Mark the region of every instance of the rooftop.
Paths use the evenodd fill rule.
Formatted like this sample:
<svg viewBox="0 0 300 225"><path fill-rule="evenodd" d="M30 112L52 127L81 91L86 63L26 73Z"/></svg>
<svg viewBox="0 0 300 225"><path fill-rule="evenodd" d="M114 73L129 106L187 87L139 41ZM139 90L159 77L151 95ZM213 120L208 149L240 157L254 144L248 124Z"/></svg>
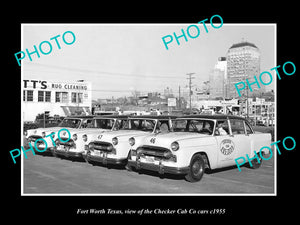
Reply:
<svg viewBox="0 0 300 225"><path fill-rule="evenodd" d="M93 118L97 119L126 119L130 116L126 115L98 115Z"/></svg>
<svg viewBox="0 0 300 225"><path fill-rule="evenodd" d="M64 117L67 119L71 118L69 119L73 118L75 119L88 118L93 118L96 116L92 115L72 115Z"/></svg>
<svg viewBox="0 0 300 225"><path fill-rule="evenodd" d="M242 47L246 46L250 46L256 48L257 48L253 43L245 42L239 42L241 43L233 44L229 49Z"/></svg>
<svg viewBox="0 0 300 225"><path fill-rule="evenodd" d="M209 119L236 119L247 120L244 117L233 115L220 114L214 115L198 114L194 114L196 115L192 115L177 117L180 118L187 118L185 119L192 118L197 118L202 119L200 118Z"/></svg>
<svg viewBox="0 0 300 225"><path fill-rule="evenodd" d="M131 116L128 118L133 119L159 119L163 120L168 119L173 119L177 118L177 116L167 115L157 115L159 116L151 115L143 115L139 116Z"/></svg>

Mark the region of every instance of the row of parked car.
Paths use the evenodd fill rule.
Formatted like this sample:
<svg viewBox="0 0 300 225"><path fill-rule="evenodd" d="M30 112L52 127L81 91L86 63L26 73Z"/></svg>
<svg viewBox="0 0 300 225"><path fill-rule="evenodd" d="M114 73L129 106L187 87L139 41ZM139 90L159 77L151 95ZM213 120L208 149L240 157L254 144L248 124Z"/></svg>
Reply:
<svg viewBox="0 0 300 225"><path fill-rule="evenodd" d="M171 116L133 116L111 115L109 116L83 117L67 117L56 127L30 129L25 132L25 141L33 145L36 140L42 138L47 142L47 151L57 157L82 158L87 162L93 164L98 161L104 165L111 164L120 164L130 171L136 171L142 169L156 171L161 174L168 173L185 175L186 181L195 182L201 180L206 168L215 169L235 165L235 158L248 154L251 159L262 146L269 146L271 142L271 134L254 132L248 121L241 117L230 115L192 115L179 117ZM46 144L42 141L38 141L36 146L40 149L44 149ZM68 129L71 135L67 132L61 132L59 139L56 134L63 128ZM254 158L251 164L261 165ZM55 143L50 139L50 133ZM269 154L265 148L264 153Z"/></svg>

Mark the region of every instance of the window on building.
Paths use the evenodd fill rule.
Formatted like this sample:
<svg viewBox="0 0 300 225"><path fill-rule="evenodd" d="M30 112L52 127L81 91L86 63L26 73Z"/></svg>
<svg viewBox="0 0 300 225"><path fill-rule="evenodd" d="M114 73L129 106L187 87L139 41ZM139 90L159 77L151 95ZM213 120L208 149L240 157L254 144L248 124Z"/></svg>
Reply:
<svg viewBox="0 0 300 225"><path fill-rule="evenodd" d="M64 103L68 103L68 93L66 92L56 92L56 96L55 98L56 100L54 101Z"/></svg>
<svg viewBox="0 0 300 225"><path fill-rule="evenodd" d="M27 101L33 101L33 90L28 90L27 93Z"/></svg>
<svg viewBox="0 0 300 225"><path fill-rule="evenodd" d="M38 91L38 102L43 102L44 100L44 91Z"/></svg>
<svg viewBox="0 0 300 225"><path fill-rule="evenodd" d="M64 103L68 103L68 93L66 92L62 92L62 102Z"/></svg>
<svg viewBox="0 0 300 225"><path fill-rule="evenodd" d="M38 91L38 102L51 102L51 92L49 91Z"/></svg>
<svg viewBox="0 0 300 225"><path fill-rule="evenodd" d="M23 100L25 101L29 101L27 102L32 101L33 101L33 90L24 90L23 93Z"/></svg>
<svg viewBox="0 0 300 225"><path fill-rule="evenodd" d="M61 94L63 93L59 92L56 92L55 95L55 102L61 102L62 99L60 98L62 97Z"/></svg>
<svg viewBox="0 0 300 225"><path fill-rule="evenodd" d="M72 103L82 103L83 101L83 93L76 93L72 92L71 95L72 96L71 99Z"/></svg>
<svg viewBox="0 0 300 225"><path fill-rule="evenodd" d="M83 94L82 93L78 93L78 103L82 103Z"/></svg>
<svg viewBox="0 0 300 225"><path fill-rule="evenodd" d="M49 91L45 91L45 102L51 102L51 92Z"/></svg>
<svg viewBox="0 0 300 225"><path fill-rule="evenodd" d="M71 102L73 103L77 103L77 99L76 96L77 98L77 93L72 92L71 95Z"/></svg>

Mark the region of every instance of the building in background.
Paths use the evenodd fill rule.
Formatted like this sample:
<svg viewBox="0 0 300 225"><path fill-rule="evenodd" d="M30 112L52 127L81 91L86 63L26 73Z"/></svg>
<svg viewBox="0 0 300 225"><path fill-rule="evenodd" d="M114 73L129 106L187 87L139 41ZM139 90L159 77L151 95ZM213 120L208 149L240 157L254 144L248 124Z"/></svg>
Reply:
<svg viewBox="0 0 300 225"><path fill-rule="evenodd" d="M258 76L260 73L260 52L258 48L254 44L247 42L240 42L242 43L233 44L229 49L227 53L227 67L228 89L227 98L237 98L239 97L236 89L235 84L242 81L246 83L246 79L248 79L250 84L255 81L253 76ZM257 84L250 85L253 90L253 93L247 87L244 92L244 97L253 97L258 95L264 91L264 87L258 88Z"/></svg>
<svg viewBox="0 0 300 225"><path fill-rule="evenodd" d="M222 98L223 99L226 97L227 93L226 86L227 88L227 64L226 57L219 57L217 62L214 67L209 76L210 89L209 94L210 92L210 99Z"/></svg>
<svg viewBox="0 0 300 225"><path fill-rule="evenodd" d="M49 112L49 116L59 116L82 115L91 115L92 98L92 94L91 83L83 80L75 81L58 81L38 80L28 79L23 81L23 85L22 98L23 100L22 105L23 121L34 121L38 114L44 114L45 112Z"/></svg>

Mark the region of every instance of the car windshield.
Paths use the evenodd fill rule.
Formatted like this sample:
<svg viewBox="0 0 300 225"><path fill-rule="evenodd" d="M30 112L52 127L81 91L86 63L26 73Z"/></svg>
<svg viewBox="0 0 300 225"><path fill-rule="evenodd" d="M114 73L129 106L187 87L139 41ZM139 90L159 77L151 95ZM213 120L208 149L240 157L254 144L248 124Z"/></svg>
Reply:
<svg viewBox="0 0 300 225"><path fill-rule="evenodd" d="M94 119L89 126L89 127L94 128L108 129L111 130L114 126L115 123L115 119L101 118L97 119Z"/></svg>
<svg viewBox="0 0 300 225"><path fill-rule="evenodd" d="M148 131L152 132L154 129L156 124L156 120L144 119L129 119L124 125L121 129L124 130L135 130Z"/></svg>
<svg viewBox="0 0 300 225"><path fill-rule="evenodd" d="M178 119L172 121L173 129L174 132L193 132L197 133L206 134L212 135L213 133L214 125L214 121L210 120L196 119Z"/></svg>
<svg viewBox="0 0 300 225"><path fill-rule="evenodd" d="M68 119L64 119L58 126L59 127L64 127L75 128L79 128L81 121L80 119L70 118L66 118Z"/></svg>

